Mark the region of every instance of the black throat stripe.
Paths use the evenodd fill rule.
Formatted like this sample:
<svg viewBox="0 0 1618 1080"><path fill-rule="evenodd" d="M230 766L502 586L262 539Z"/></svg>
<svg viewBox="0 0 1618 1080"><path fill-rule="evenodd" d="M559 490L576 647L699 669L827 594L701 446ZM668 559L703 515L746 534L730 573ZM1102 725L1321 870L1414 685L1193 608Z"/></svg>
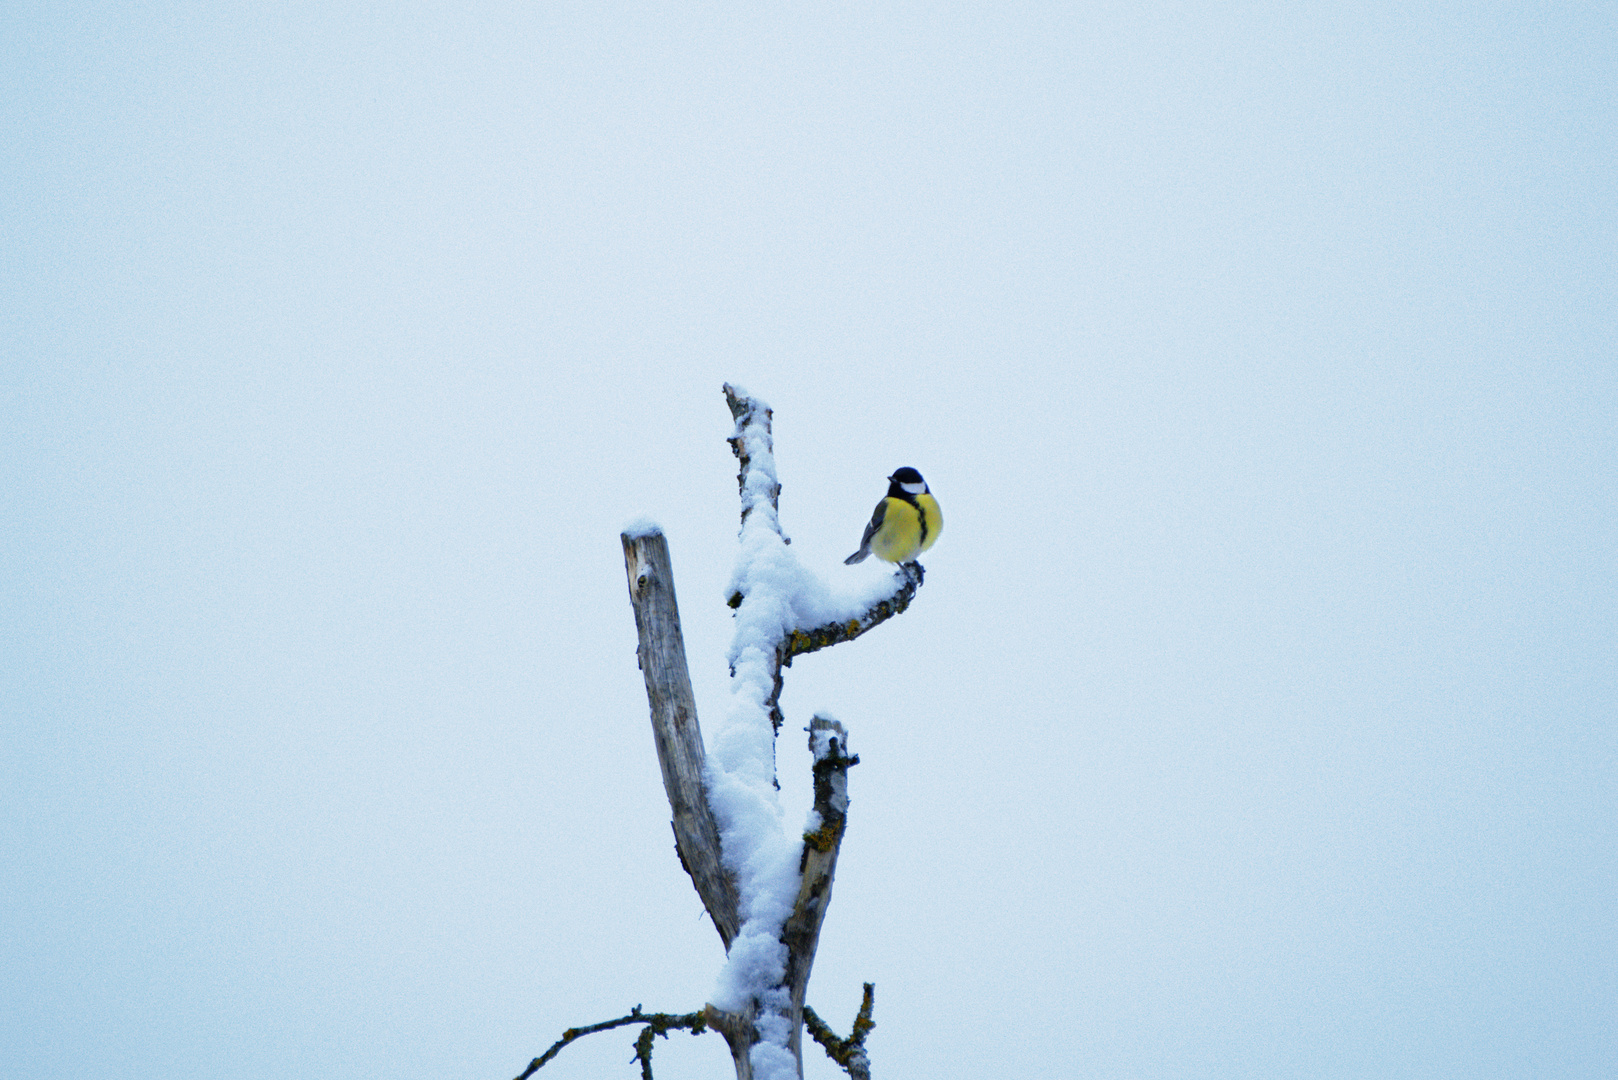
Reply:
<svg viewBox="0 0 1618 1080"><path fill-rule="evenodd" d="M926 519L925 512L919 503L916 496L901 490L901 498L915 508L917 512L919 525L918 549L925 545L928 532L928 524Z"/></svg>

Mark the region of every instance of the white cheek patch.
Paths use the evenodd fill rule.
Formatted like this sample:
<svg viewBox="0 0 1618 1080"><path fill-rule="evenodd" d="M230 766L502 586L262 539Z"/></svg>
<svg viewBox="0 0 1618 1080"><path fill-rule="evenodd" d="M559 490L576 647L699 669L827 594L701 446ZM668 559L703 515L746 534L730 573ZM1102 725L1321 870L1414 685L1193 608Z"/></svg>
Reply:
<svg viewBox="0 0 1618 1080"><path fill-rule="evenodd" d="M906 492L913 495L918 495L923 493L927 490L925 483L903 483L899 486Z"/></svg>

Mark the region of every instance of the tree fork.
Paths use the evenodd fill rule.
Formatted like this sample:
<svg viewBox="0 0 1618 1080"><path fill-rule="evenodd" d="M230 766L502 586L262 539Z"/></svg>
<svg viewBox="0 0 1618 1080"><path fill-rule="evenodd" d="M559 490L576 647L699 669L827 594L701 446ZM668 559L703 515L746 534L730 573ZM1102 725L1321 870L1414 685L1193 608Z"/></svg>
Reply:
<svg viewBox="0 0 1618 1080"><path fill-rule="evenodd" d="M646 686L655 746L670 807L677 852L728 953L742 926L736 877L724 864L721 838L708 798L704 772L706 758L683 642L667 540L659 528L650 526L620 535L638 638L637 658ZM814 823L802 838L798 895L779 935L788 955L782 980L769 994L786 991L790 1052L802 1077L802 1030L806 1013L804 998L832 888L837 858L847 822L847 770L860 760L847 752L847 733L838 722L816 715L807 730L814 763ZM738 483L744 528L752 514L767 510L768 526L788 544L777 517L781 486L775 478L770 409L727 383L723 392L737 427L729 442L739 462ZM526 1078L582 1034L637 1022L647 1025L636 1042L636 1057L649 1079L651 1039L675 1027L720 1030L730 1046L738 1080L752 1080L751 1049L759 1040L760 998L754 998L740 1013L707 1006L700 1014L644 1016L637 1007L629 1016L586 1028L572 1029L522 1075ZM923 580L919 563L899 567L894 592L856 617L822 626L785 628L771 651L773 691L765 704L776 734L784 721L779 706L783 671L795 657L853 639L906 609ZM856 1080L870 1077L862 1041L870 1026L870 984L852 1038L840 1041L808 1010L812 1034ZM730 607L741 607L746 597L731 596Z"/></svg>

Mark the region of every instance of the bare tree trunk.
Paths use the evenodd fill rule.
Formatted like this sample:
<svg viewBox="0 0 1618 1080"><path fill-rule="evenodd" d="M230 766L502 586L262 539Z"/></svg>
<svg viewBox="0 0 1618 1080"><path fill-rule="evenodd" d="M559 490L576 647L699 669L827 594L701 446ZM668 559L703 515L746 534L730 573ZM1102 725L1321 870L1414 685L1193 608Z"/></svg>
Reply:
<svg viewBox="0 0 1618 1080"><path fill-rule="evenodd" d="M733 877L723 869L719 833L708 803L703 778L705 754L683 643L667 541L660 531L620 536L639 638L637 653L648 695L655 745L670 806L677 851L727 950L739 930L738 900Z"/></svg>

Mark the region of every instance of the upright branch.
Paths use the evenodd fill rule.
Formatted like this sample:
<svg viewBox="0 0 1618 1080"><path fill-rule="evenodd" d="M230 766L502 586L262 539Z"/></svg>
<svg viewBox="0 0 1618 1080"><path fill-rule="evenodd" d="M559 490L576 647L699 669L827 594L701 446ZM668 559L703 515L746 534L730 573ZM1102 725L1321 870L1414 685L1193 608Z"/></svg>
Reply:
<svg viewBox="0 0 1618 1080"><path fill-rule="evenodd" d="M864 983L862 1001L849 1039L840 1038L812 1009L804 1007L805 1025L815 1040L820 1043L832 1060L843 1067L853 1080L870 1080L870 1066L864 1047L865 1039L875 1025L872 1017L874 1006L874 984Z"/></svg>
<svg viewBox="0 0 1618 1080"><path fill-rule="evenodd" d="M772 423L773 411L765 404L728 383L722 386L728 406L736 424L736 430L728 441L739 462L738 484L741 503L741 520L744 528L755 509L767 505L773 520L770 527L781 536L785 543L791 542L781 531L778 520L779 498L781 486L774 472Z"/></svg>
<svg viewBox="0 0 1618 1080"><path fill-rule="evenodd" d="M704 780L705 752L684 649L667 540L660 530L621 534L626 570L639 639L637 654L648 696L655 746L671 811L677 852L728 952L741 924L735 878L723 869L719 831L708 802Z"/></svg>
<svg viewBox="0 0 1618 1080"><path fill-rule="evenodd" d="M792 912L782 927L781 938L788 948L786 979L790 989L792 1031L790 1048L802 1067L801 1027L806 989L817 947L819 934L831 897L834 874L847 819L847 770L860 762L858 756L846 754L847 734L840 722L816 715L809 726L809 747L813 756L814 802L809 824L803 837L799 890Z"/></svg>
<svg viewBox="0 0 1618 1080"><path fill-rule="evenodd" d="M774 533L785 544L790 544L779 523L779 499L781 487L774 469L772 424L773 410L728 383L723 386L726 401L736 425L735 433L727 440L738 460L738 484L741 507L741 531L744 538L751 527L757 528L756 515L763 514L763 527ZM780 670L787 659L777 647L768 660L768 674L772 687L765 702L774 732L778 734L784 719L779 707L779 698L784 685ZM740 607L744 597L741 592L732 593L730 605L733 609Z"/></svg>

